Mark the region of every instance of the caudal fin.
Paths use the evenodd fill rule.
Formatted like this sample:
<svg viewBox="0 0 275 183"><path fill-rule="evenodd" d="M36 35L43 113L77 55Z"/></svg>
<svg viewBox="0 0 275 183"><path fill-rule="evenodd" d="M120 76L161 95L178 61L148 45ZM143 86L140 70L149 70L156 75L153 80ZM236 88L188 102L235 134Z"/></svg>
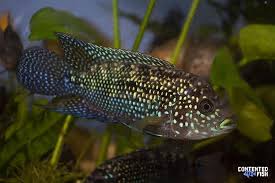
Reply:
<svg viewBox="0 0 275 183"><path fill-rule="evenodd" d="M65 91L65 81L64 77L67 69L65 63L54 53L42 48L36 47L31 47L33 48L26 49L23 53L21 57L18 62L16 73L18 81L27 89L34 93L46 95L62 95Z"/></svg>

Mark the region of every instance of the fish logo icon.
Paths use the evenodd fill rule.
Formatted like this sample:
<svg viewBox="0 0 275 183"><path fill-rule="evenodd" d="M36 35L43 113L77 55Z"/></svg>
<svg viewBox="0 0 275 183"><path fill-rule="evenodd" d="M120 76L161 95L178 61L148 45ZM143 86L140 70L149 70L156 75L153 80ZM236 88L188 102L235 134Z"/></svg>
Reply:
<svg viewBox="0 0 275 183"><path fill-rule="evenodd" d="M252 171L246 171L242 174L248 178L257 176L256 175L256 172Z"/></svg>

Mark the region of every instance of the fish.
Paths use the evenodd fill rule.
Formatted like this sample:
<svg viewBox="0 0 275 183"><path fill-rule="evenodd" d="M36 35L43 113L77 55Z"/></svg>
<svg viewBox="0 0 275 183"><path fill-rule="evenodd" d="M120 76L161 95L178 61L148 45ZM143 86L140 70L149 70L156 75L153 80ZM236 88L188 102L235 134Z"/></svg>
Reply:
<svg viewBox="0 0 275 183"><path fill-rule="evenodd" d="M64 51L63 58L44 48L38 47L32 47L25 50L18 62L16 72L17 80L27 89L34 93L56 97L44 107L50 110L72 115L83 118L92 118L104 122L122 123L130 128L155 136L173 139L182 139L199 140L231 132L236 126L236 124L228 102L218 95L207 80L196 75L178 69L169 62L142 53L121 49L117 49L104 47L82 41L64 33L55 33Z"/></svg>
<svg viewBox="0 0 275 183"><path fill-rule="evenodd" d="M119 183L142 182L146 183L148 182L152 183L169 182L181 182L184 178L186 181L186 177L190 171L190 163L187 159L188 156L185 153L184 149L180 146L175 146L173 147L165 145L160 145L162 146L144 149L137 150L128 154L122 155L106 161L97 167L86 179L85 183Z"/></svg>

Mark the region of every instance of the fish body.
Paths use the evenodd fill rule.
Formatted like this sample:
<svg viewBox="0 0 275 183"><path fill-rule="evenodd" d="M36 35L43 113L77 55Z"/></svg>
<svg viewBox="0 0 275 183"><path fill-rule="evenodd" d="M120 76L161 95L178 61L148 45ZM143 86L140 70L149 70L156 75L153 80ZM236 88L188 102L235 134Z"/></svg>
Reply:
<svg viewBox="0 0 275 183"><path fill-rule="evenodd" d="M170 148L165 146L155 148L138 150L128 154L116 157L112 159L106 161L102 164L97 167L87 179L85 183L124 183L137 182L144 183L151 182L149 183L172 182L182 182L182 178L188 173L188 162L184 153L183 148L177 147Z"/></svg>
<svg viewBox="0 0 275 183"><path fill-rule="evenodd" d="M53 53L43 48L32 48L25 50L17 66L17 78L24 86L34 93L58 96L45 107L60 112L86 118L95 118L103 121L120 122L130 127L153 135L177 139L201 139L229 132L234 128L234 124L226 120L231 117L228 112L228 108L214 91L209 83L198 76L177 69L168 62L143 54L120 49L105 48L81 41L59 32L57 35L64 49L64 58L63 60Z"/></svg>

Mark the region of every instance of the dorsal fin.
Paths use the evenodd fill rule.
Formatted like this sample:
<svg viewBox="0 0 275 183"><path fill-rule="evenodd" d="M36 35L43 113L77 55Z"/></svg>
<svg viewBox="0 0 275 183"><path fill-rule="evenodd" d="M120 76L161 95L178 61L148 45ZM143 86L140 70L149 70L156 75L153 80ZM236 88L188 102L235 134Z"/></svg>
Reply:
<svg viewBox="0 0 275 183"><path fill-rule="evenodd" d="M154 57L137 52L133 52L128 50L120 49L109 48L95 45L95 44L85 42L77 39L67 34L61 33L56 33L57 36L64 50L65 61L70 64L73 68L82 70L86 70L88 67L87 66L103 61L114 61L126 63L142 64L156 66L164 66L168 68L173 68L174 66L168 62Z"/></svg>
<svg viewBox="0 0 275 183"><path fill-rule="evenodd" d="M64 52L64 61L68 63L71 67L77 70L85 71L92 62L92 56L84 50L87 49L86 43L80 40L78 40L66 34L62 33L56 33L56 35L59 41L60 42Z"/></svg>

